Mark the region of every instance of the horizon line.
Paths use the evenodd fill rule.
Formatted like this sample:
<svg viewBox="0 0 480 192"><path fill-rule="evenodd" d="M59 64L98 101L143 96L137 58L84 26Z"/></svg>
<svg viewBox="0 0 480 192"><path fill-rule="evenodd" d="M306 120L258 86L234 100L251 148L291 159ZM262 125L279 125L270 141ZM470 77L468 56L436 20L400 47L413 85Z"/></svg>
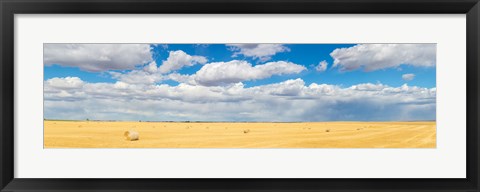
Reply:
<svg viewBox="0 0 480 192"><path fill-rule="evenodd" d="M427 121L432 122L430 121L436 122L436 120L396 120L380 121L376 121L372 120L372 121L351 120L347 120L325 121L201 121L193 120L173 121L169 120L163 121L151 121L137 120L139 121L131 120L92 120L88 119L80 120L56 119L48 119L44 118L44 121L82 121L89 122L87 121L102 122L149 122L156 123L154 122L173 123L297 123L318 122L423 122Z"/></svg>

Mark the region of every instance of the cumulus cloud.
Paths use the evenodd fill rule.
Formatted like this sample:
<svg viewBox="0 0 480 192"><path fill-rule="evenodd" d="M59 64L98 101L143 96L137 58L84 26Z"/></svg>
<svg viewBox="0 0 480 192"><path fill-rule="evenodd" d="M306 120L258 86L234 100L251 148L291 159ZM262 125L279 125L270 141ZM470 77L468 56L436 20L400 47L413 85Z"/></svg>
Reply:
<svg viewBox="0 0 480 192"><path fill-rule="evenodd" d="M178 51L170 51L167 60L163 61L162 65L158 68L161 73L167 73L180 69L185 66L192 66L196 64L204 64L208 61L206 57L200 56L193 56L189 55L181 50L176 50Z"/></svg>
<svg viewBox="0 0 480 192"><path fill-rule="evenodd" d="M168 63L169 69L175 70L185 66L192 66L196 61L206 62L205 58L198 56L192 56L188 55L182 51L177 51L173 52L170 52L170 55L166 61L158 68L155 61L152 62L146 65L141 69L132 70L126 73L116 72L108 72L114 79L131 84L151 84L160 82L167 79L170 79L175 81L192 85L202 85L211 86L224 85L246 81L268 78L274 75L297 74L306 69L304 66L285 61L271 62L254 66L246 61L235 60L227 62L218 62L205 64L199 71L192 75L186 75L175 73L165 74L165 63ZM172 68L170 63L174 63L173 61L178 64Z"/></svg>
<svg viewBox="0 0 480 192"><path fill-rule="evenodd" d="M154 61L150 63L143 68L144 71L150 73L156 73L158 70L157 65L158 64Z"/></svg>
<svg viewBox="0 0 480 192"><path fill-rule="evenodd" d="M193 75L193 79L194 79L196 83L207 86L225 85L226 84L236 83L244 81L255 80L268 78L274 75L297 74L307 69L304 66L285 61L269 62L264 64L252 66L253 65L246 61L233 60L228 62L218 62L210 63L205 65Z"/></svg>
<svg viewBox="0 0 480 192"><path fill-rule="evenodd" d="M140 70L136 70L126 73L110 72L111 77L118 80L122 82L133 84L151 84L159 82L166 79L163 75L156 73L149 73L145 71Z"/></svg>
<svg viewBox="0 0 480 192"><path fill-rule="evenodd" d="M86 83L77 77L68 77L60 78L56 77L44 81L44 97L50 100L67 101L75 101L82 100L85 96L83 92L83 88Z"/></svg>
<svg viewBox="0 0 480 192"><path fill-rule="evenodd" d="M131 84L151 84L163 81L163 80L167 79L166 77L159 72L157 65L155 61L152 62L144 66L143 69L137 70L133 70L126 73L114 72L109 72L112 78L119 80L119 81Z"/></svg>
<svg viewBox="0 0 480 192"><path fill-rule="evenodd" d="M298 78L276 83L251 87L245 87L243 83L235 83L224 86L206 86L181 83L177 86L145 84L131 84L123 82L109 83L87 83L78 78L72 77L50 79L45 81L45 118L83 119L88 118L92 119L135 120L193 120L216 121L322 121L345 120L435 120L435 111L436 89L404 85L397 87L391 87L386 85L366 83L345 87L334 85L312 83L307 86L303 80Z"/></svg>
<svg viewBox="0 0 480 192"><path fill-rule="evenodd" d="M410 74L412 73L408 74L404 74L402 75L402 79L406 81L410 81L414 79L415 78L415 74Z"/></svg>
<svg viewBox="0 0 480 192"><path fill-rule="evenodd" d="M188 75L176 73L172 73L168 75L168 79L178 82L187 84L192 85L196 85L198 84L195 79L195 75Z"/></svg>
<svg viewBox="0 0 480 192"><path fill-rule="evenodd" d="M290 50L289 48L281 44L226 44L233 53L232 57L236 57L239 55L243 55L246 57L251 57L255 59L258 59L263 62L266 61L270 60L272 56L278 53L283 52L289 52Z"/></svg>
<svg viewBox="0 0 480 192"><path fill-rule="evenodd" d="M436 65L436 44L360 44L352 47L336 49L330 53L331 56L334 60L333 67L339 67L341 71L350 71L359 69L363 69L365 71L371 71L388 68L393 68L402 65L408 65L424 67L432 67Z"/></svg>
<svg viewBox="0 0 480 192"><path fill-rule="evenodd" d="M253 93L255 95L262 95L283 96L303 96L307 94L308 93L304 92L306 88L303 80L299 78L295 79L293 79L278 83L270 84L261 86L257 86L250 89Z"/></svg>
<svg viewBox="0 0 480 192"><path fill-rule="evenodd" d="M320 62L315 68L316 71L322 72L326 70L328 65L328 62L324 60Z"/></svg>
<svg viewBox="0 0 480 192"><path fill-rule="evenodd" d="M45 86L57 89L67 89L65 90L73 89L77 89L81 88L84 84L84 83L80 78L76 77L69 77L61 78L55 77L45 81Z"/></svg>
<svg viewBox="0 0 480 192"><path fill-rule="evenodd" d="M137 66L140 66L152 61L151 48L149 44L44 44L44 65L49 66L55 64L61 65L62 66L77 67L84 71L95 72L99 72L111 70L124 70L133 69Z"/></svg>
<svg viewBox="0 0 480 192"><path fill-rule="evenodd" d="M201 56L192 56L180 50L175 51L170 51L167 59L162 62L163 65L157 66L157 62L153 61L148 64L143 66L143 68L130 71L126 73L116 72L109 72L112 78L116 79L120 81L132 84L151 84L160 82L167 79L171 76L175 80L175 75L167 75L166 74L180 69L185 66L192 66L196 64L204 64L208 61L205 57Z"/></svg>

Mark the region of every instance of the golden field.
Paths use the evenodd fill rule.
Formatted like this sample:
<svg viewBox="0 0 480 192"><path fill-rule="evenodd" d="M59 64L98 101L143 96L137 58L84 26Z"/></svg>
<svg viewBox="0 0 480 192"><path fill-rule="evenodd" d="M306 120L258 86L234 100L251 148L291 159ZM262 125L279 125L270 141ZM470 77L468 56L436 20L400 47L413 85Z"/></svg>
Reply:
<svg viewBox="0 0 480 192"><path fill-rule="evenodd" d="M112 122L90 121L53 121L45 120L44 125L44 148L51 148L436 148L436 122L312 122L290 123L214 123L194 122L190 123L172 122ZM139 141L129 141L124 138L124 131L134 130L139 133Z"/></svg>

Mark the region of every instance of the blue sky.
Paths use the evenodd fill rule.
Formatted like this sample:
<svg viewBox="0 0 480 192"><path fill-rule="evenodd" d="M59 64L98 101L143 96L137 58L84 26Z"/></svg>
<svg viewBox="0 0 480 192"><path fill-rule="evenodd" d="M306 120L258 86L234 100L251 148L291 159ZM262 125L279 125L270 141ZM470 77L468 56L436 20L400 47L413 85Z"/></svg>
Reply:
<svg viewBox="0 0 480 192"><path fill-rule="evenodd" d="M380 121L409 120L435 120L436 82L436 44L431 44L44 44L45 118L56 119L153 120L257 121ZM125 102L142 103L138 106L124 106ZM188 110L195 107L212 108L208 110ZM185 108L175 108L176 104ZM236 106L238 110L228 109Z"/></svg>
<svg viewBox="0 0 480 192"><path fill-rule="evenodd" d="M436 67L417 67L408 65L367 72L359 70L344 72L329 67L325 72L318 72L314 68L319 62L324 60L328 62L330 67L334 61L329 54L334 50L338 48L346 48L354 46L356 44L288 44L290 51L273 55L271 60L275 61L279 60L288 61L304 66L310 70L291 76L275 76L271 78L246 82L247 86L253 86L286 80L293 77L300 77L307 83L323 83L347 86L363 83L375 83L380 82L387 85L394 86L400 86L406 83L412 86L418 86L430 88L436 87ZM252 57L239 56L232 59L232 53L225 44L210 44L206 45L188 44L169 44L167 49L160 46L152 46L152 50L153 58L157 64L168 58L168 51L173 50L181 50L190 55L201 55L207 57L211 62L228 61L235 59L250 61L253 65L262 64ZM65 67L58 65L45 66L44 71L44 76L45 80L55 77L61 77L76 76L87 82L116 82L106 72L92 72L84 71L77 67ZM201 68L201 64L183 68L177 72L184 74L193 74ZM415 78L409 81L403 80L402 75L411 73L415 74ZM177 84L170 81L169 84Z"/></svg>

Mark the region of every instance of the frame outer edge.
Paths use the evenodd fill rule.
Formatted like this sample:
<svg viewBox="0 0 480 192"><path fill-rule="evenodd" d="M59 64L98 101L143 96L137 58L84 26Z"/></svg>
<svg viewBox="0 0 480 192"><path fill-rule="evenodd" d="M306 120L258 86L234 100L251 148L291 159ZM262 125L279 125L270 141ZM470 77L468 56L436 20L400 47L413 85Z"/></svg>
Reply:
<svg viewBox="0 0 480 192"><path fill-rule="evenodd" d="M476 100L477 104L475 114L477 114L477 116L476 121L477 119L476 126L474 126L478 129L474 129L477 131L476 136L476 140L471 140L476 141L475 145L477 148L475 156L475 162L471 162L474 164L475 170L476 176L475 174L476 180L475 179L476 185L476 187L475 185L477 192L479 189L480 179L479 175L478 175L480 171L479 166L480 144L479 137L480 139L480 134L478 120L480 106L479 99L479 93L480 87L479 89L480 82L479 84L480 79L478 76L480 73L480 55L479 57L480 49L480 3L477 3L474 8L476 13L476 17L475 24L476 30L474 34L476 34L475 45L476 43L476 49L472 49L477 53L473 55L475 55L477 67L477 82L476 80L477 86L477 91Z"/></svg>
<svg viewBox="0 0 480 192"><path fill-rule="evenodd" d="M7 184L4 180L5 176L4 171L5 165L6 167L5 161L6 155L4 154L4 150L3 150L5 146L4 143L4 132L3 134L4 129L3 112L4 114L3 101L4 95L5 93L3 92L4 88L3 83L4 83L3 78L0 83L0 129L0 161L0 190L4 188ZM3 14L5 13L4 6L4 1L0 0L0 26L3 27L5 23L3 19L4 19ZM3 50L4 44L2 43L0 47L0 74L3 70L3 64L4 66L3 57ZM0 30L0 42L4 42L3 35L3 31L5 30Z"/></svg>
<svg viewBox="0 0 480 192"><path fill-rule="evenodd" d="M11 6L7 2L0 0L0 21L2 28L0 31L0 40L1 44L0 49L0 56L1 60L0 69L0 106L1 110L0 115L0 139L0 189L2 189L13 181L14 175L14 144L13 140L14 122L13 116L14 116L14 72L14 50L12 49L14 46L14 20L13 22L14 12Z"/></svg>
<svg viewBox="0 0 480 192"><path fill-rule="evenodd" d="M476 91L477 89L476 96L476 110L474 114L477 114L476 123L475 129L476 133L471 135L475 135L477 140L471 145L476 147L474 159L477 162L472 162L472 166L475 170L475 187L478 192L480 189L480 179L479 175L480 169L480 161L477 159L480 154L480 127L478 122L479 120L479 116L480 104L479 99L480 93L479 95L480 90L479 85L480 87L480 78L478 77L480 74L480 2L476 2L478 3L472 8L475 12L475 21L473 25L475 28L474 34L475 36L475 40L474 47L472 52L474 52L475 61L477 68L476 72L477 72L476 79L477 77L476 86Z"/></svg>
<svg viewBox="0 0 480 192"><path fill-rule="evenodd" d="M472 188L478 191L480 182L478 174L479 170L479 163L478 158L480 150L479 149L479 142L478 138L480 138L479 124L478 120L480 116L479 112L480 106L479 98L480 92L479 86L480 84L480 78L478 77L480 73L479 61L480 39L480 4L478 1L468 12L466 15L467 25L467 81L467 102L469 103L467 106L467 133L466 137L467 141L467 162L466 164L468 168L466 177Z"/></svg>
<svg viewBox="0 0 480 192"><path fill-rule="evenodd" d="M13 149L14 141L14 101L14 49L14 24L14 9L11 1L0 0L0 25L2 29L0 31L0 95L0 174L0 191L10 183L12 183L14 175L14 147ZM480 92L479 88L480 82L479 74L480 76L480 55L479 57L480 37L480 3L477 2L467 13L467 98L467 122L467 152L467 165L471 169L467 171L467 178L470 184L468 191L473 190L478 191L480 181L478 175L479 167L478 165L479 147L480 142L476 139L480 138L479 124L478 124L480 104L479 99ZM15 190L14 187L5 190Z"/></svg>

